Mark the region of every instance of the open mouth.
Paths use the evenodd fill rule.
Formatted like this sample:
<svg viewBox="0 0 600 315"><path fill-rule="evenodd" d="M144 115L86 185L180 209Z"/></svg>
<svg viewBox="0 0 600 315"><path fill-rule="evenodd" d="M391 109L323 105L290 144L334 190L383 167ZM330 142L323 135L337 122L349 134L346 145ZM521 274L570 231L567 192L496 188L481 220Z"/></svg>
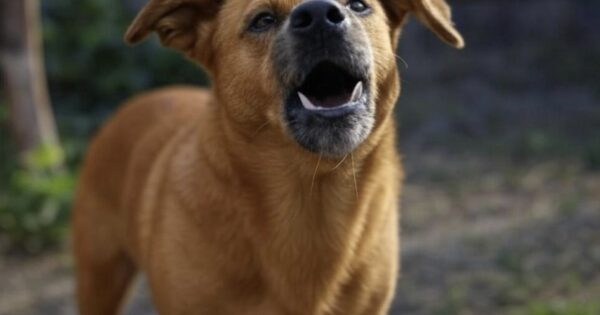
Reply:
<svg viewBox="0 0 600 315"><path fill-rule="evenodd" d="M361 79L354 76L342 68L330 62L325 61L317 64L307 76L304 81L297 90L297 94L302 105L307 111L319 112L332 111L356 106L364 102L365 84Z"/></svg>
<svg viewBox="0 0 600 315"><path fill-rule="evenodd" d="M330 157L339 157L344 156L356 149L370 134L376 122L376 106L374 97L376 84L375 65L367 32L356 22L340 33L325 37L319 32L301 36L290 32L285 28L278 34L272 49L273 67L278 80L281 99L281 114L282 124L293 140L306 150Z"/></svg>
<svg viewBox="0 0 600 315"><path fill-rule="evenodd" d="M301 80L288 90L287 98L284 102L284 119L288 129L296 142L309 151L335 157L346 155L359 145L369 134L374 124L374 107L371 103L370 84L371 80L369 58L351 58L360 62L344 59L342 55L338 61L322 60L311 66L299 69Z"/></svg>

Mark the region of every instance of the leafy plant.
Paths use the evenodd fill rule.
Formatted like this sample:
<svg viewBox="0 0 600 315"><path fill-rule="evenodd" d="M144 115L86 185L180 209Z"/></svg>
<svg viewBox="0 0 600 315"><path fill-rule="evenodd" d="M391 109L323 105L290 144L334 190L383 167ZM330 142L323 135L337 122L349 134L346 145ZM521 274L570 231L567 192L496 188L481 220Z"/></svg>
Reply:
<svg viewBox="0 0 600 315"><path fill-rule="evenodd" d="M56 168L57 163L63 160L62 150L55 146L44 145L33 151L27 156L25 166L11 171L5 171L8 180L4 189L0 190L0 232L10 238L10 247L14 249L18 248L30 253L37 252L46 248L58 245L64 237L74 182L72 173L64 169Z"/></svg>

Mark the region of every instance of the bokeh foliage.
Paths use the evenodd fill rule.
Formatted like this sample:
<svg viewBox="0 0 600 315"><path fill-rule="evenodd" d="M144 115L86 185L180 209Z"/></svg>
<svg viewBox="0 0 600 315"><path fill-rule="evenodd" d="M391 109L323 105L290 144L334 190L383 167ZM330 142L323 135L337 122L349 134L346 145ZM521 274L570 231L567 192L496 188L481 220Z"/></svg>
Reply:
<svg viewBox="0 0 600 315"><path fill-rule="evenodd" d="M59 245L64 239L76 176L87 142L102 121L126 98L143 90L168 84L207 84L207 77L203 72L175 52L160 47L155 37L143 44L133 48L127 46L122 39L123 34L142 2L115 0L83 0L75 2L67 0L42 1L43 30L46 66L53 107L59 128L63 149L47 147L39 148L28 157L26 165L18 162L10 134L5 102L0 94L0 239L4 249L17 249L22 252L36 252ZM59 170L50 168L55 159L66 159L66 168ZM58 152L65 152L65 156L57 156Z"/></svg>
<svg viewBox="0 0 600 315"><path fill-rule="evenodd" d="M46 63L53 103L61 124L61 131L68 137L71 131L78 135L83 131L88 133L110 112L124 99L136 93L149 88L169 84L207 84L207 78L200 70L175 52L161 48L155 38L134 48L127 46L122 39L128 24L133 18L137 8L132 1L112 0L83 0L74 5L72 1L63 0L44 1L44 38L46 53ZM76 120L65 116L79 115Z"/></svg>
<svg viewBox="0 0 600 315"><path fill-rule="evenodd" d="M11 170L3 170L7 177L0 198L0 231L8 235L13 249L18 248L27 252L37 252L45 248L55 245L64 238L69 205L71 200L74 178L69 170L54 167L58 162L63 160L61 148L47 145L37 148L28 155L24 166L19 167L15 165Z"/></svg>

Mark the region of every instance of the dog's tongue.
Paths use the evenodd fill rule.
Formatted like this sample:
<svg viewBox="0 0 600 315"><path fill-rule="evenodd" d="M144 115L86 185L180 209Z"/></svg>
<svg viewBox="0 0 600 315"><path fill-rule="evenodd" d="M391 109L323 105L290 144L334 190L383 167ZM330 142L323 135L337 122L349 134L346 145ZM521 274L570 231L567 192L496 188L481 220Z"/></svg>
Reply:
<svg viewBox="0 0 600 315"><path fill-rule="evenodd" d="M341 93L343 94L335 95L327 96L327 97L319 99L312 97L309 96L310 101L316 106L324 108L332 108L341 106L349 102L351 97L351 93Z"/></svg>

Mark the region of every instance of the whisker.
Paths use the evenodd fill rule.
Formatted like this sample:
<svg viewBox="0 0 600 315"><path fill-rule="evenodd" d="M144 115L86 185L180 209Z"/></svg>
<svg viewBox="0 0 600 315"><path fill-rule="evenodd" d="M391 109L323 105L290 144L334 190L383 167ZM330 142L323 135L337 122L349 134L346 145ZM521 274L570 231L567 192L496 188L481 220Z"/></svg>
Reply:
<svg viewBox="0 0 600 315"><path fill-rule="evenodd" d="M348 156L348 154L344 156L344 158L331 170L333 171L339 168L347 158Z"/></svg>
<svg viewBox="0 0 600 315"><path fill-rule="evenodd" d="M408 69L408 63L400 56L396 54L394 55L402 62L406 69Z"/></svg>
<svg viewBox="0 0 600 315"><path fill-rule="evenodd" d="M353 155L351 152L350 156L351 155L352 168L353 176L354 185L356 196L357 202L359 198L358 189L356 175L355 164Z"/></svg>
<svg viewBox="0 0 600 315"><path fill-rule="evenodd" d="M312 192L313 193L314 186L316 179L317 172L323 155L321 154L320 154L312 178L309 195L309 200L312 196Z"/></svg>

